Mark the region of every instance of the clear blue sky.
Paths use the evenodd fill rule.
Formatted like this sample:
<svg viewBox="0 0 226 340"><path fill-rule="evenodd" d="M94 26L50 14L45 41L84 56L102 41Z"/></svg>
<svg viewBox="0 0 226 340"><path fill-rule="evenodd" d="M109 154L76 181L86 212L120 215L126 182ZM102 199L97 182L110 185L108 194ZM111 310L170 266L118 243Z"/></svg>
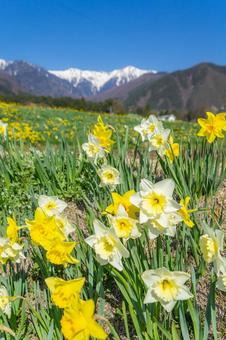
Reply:
<svg viewBox="0 0 226 340"><path fill-rule="evenodd" d="M0 0L0 58L11 60L22 59L41 65L49 69L64 69L72 66L84 69L107 70L133 65L143 68L169 71L184 68L203 61L210 61L226 66L226 0Z"/></svg>

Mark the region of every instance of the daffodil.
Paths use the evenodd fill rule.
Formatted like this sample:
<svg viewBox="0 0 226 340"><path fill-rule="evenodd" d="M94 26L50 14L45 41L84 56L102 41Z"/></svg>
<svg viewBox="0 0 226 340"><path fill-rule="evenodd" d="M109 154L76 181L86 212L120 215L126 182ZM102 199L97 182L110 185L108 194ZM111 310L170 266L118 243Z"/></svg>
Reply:
<svg viewBox="0 0 226 340"><path fill-rule="evenodd" d="M65 237L69 237L67 236L75 231L75 229L69 221L64 215L57 215L55 216L54 217L55 221L57 226L58 226L59 230L61 230L65 236Z"/></svg>
<svg viewBox="0 0 226 340"><path fill-rule="evenodd" d="M113 192L112 193L112 197L113 203L108 206L104 211L112 215L117 215L118 209L120 205L122 205L128 214L128 216L134 219L136 219L139 215L139 208L132 204L130 200L131 196L132 196L135 194L135 190L131 190L122 195L117 194L119 193Z"/></svg>
<svg viewBox="0 0 226 340"><path fill-rule="evenodd" d="M141 191L137 193L131 197L131 203L140 208L140 223L142 224L147 222L150 220L154 220L159 218L163 214L175 213L180 209L180 205L175 201L174 201L172 196L175 186L175 182L171 179L166 179L161 181L154 184L148 180L142 178L140 188Z"/></svg>
<svg viewBox="0 0 226 340"><path fill-rule="evenodd" d="M179 213L181 216L184 222L188 227L193 228L194 224L190 217L190 214L198 210L196 209L188 209L188 206L190 201L190 197L188 195L185 199L181 199L180 202L181 207L179 211Z"/></svg>
<svg viewBox="0 0 226 340"><path fill-rule="evenodd" d="M167 149L169 134L170 136L170 131L171 130L162 128L162 129L157 130L153 135L149 136L148 137L149 145L149 149L150 151L154 150L157 151L160 156L163 156L166 149Z"/></svg>
<svg viewBox="0 0 226 340"><path fill-rule="evenodd" d="M95 163L98 159L105 157L105 151L103 147L100 144L99 140L94 136L90 134L88 136L88 142L83 144L82 143L82 148L90 159L94 159Z"/></svg>
<svg viewBox="0 0 226 340"><path fill-rule="evenodd" d="M0 286L0 310L6 315L10 318L11 314L11 304L9 295L5 287L4 286Z"/></svg>
<svg viewBox="0 0 226 340"><path fill-rule="evenodd" d="M107 228L98 220L94 220L94 228L95 234L90 236L85 239L86 243L94 249L97 255L97 259L101 265L106 265L104 264L110 263L114 267L119 270L123 270L122 259L124 256L125 258L129 257L129 253L127 249L123 245L120 241L113 228Z"/></svg>
<svg viewBox="0 0 226 340"><path fill-rule="evenodd" d="M31 238L33 242L37 245L41 246L45 249L47 250L56 240L63 241L65 240L65 235L64 233L59 226L54 216L50 216L46 215L42 209L43 208L37 208L35 212L35 216L34 220L27 220L26 223L29 229Z"/></svg>
<svg viewBox="0 0 226 340"><path fill-rule="evenodd" d="M78 260L71 255L71 253L76 245L76 242L63 242L59 240L54 241L47 250L46 257L49 261L50 262L57 265L64 265L65 267L69 264L78 264L79 262Z"/></svg>
<svg viewBox="0 0 226 340"><path fill-rule="evenodd" d="M164 155L168 158L171 163L173 162L174 158L179 156L179 152L180 148L178 143L174 143L172 135L170 135L169 139L168 146L164 151Z"/></svg>
<svg viewBox="0 0 226 340"><path fill-rule="evenodd" d="M134 130L140 133L142 140L143 141L144 141L149 137L153 135L157 130L162 130L163 126L162 127L162 122L157 119L154 115L150 115L148 119L143 119L141 122L141 124L134 127Z"/></svg>
<svg viewBox="0 0 226 340"><path fill-rule="evenodd" d="M67 206L67 204L63 201L53 196L49 196L41 195L40 197L39 195L38 204L39 206L43 211L46 215L51 216L61 214L63 211Z"/></svg>
<svg viewBox="0 0 226 340"><path fill-rule="evenodd" d="M145 271L142 275L142 278L146 285L148 289L147 293L144 300L145 304L149 303L160 302L166 311L171 312L175 305L178 300L186 300L192 297L192 295L189 290L184 284L191 276L187 273L179 271L170 271L165 268L160 268L158 269Z"/></svg>
<svg viewBox="0 0 226 340"><path fill-rule="evenodd" d="M85 280L85 278L79 278L71 280L66 281L60 278L56 277L50 277L46 279L45 280L45 281L51 293L52 301L53 299L54 304L60 308L65 308L70 306L71 304L72 299L79 295L84 284Z"/></svg>
<svg viewBox="0 0 226 340"><path fill-rule="evenodd" d="M91 133L98 141L100 145L106 152L110 152L112 145L114 142L115 141L111 140L112 134L112 129L107 125L105 125L100 115L98 118L98 121L93 128L91 132Z"/></svg>
<svg viewBox="0 0 226 340"><path fill-rule="evenodd" d="M218 277L217 281L216 286L218 289L224 291L222 292L226 292L226 272L223 273L218 276Z"/></svg>
<svg viewBox="0 0 226 340"><path fill-rule="evenodd" d="M3 122L0 120L0 136L2 137L6 137L7 132L7 128L8 124Z"/></svg>
<svg viewBox="0 0 226 340"><path fill-rule="evenodd" d="M118 212L116 216L112 216L112 215L109 216L109 220L116 233L117 236L126 240L131 239L129 238L133 239L137 238L141 236L141 233L140 233L137 225L138 221L133 219L129 217L124 207L120 205L118 209Z"/></svg>
<svg viewBox="0 0 226 340"><path fill-rule="evenodd" d="M86 300L88 301L79 300L77 303L77 301L69 308L65 308L63 316L61 320L62 332L66 340L89 340L90 336L99 339L106 339L107 335L100 325L94 320L95 305L93 300Z"/></svg>
<svg viewBox="0 0 226 340"><path fill-rule="evenodd" d="M22 252L23 247L19 244L17 242L13 242L13 244L10 239L6 238L0 237L0 262L1 264L5 264L7 261L11 261L16 263L20 263L21 259L25 258Z"/></svg>
<svg viewBox="0 0 226 340"><path fill-rule="evenodd" d="M7 220L8 224L6 232L7 237L11 240L12 243L14 243L18 241L18 228L20 227L18 227L16 222L14 218L8 217Z"/></svg>
<svg viewBox="0 0 226 340"><path fill-rule="evenodd" d="M177 224L181 222L182 220L181 216L177 213L171 213L167 214L162 214L159 218L150 220L147 224L149 239L154 239L160 235L166 235L171 237L175 236Z"/></svg>
<svg viewBox="0 0 226 340"><path fill-rule="evenodd" d="M215 230L205 227L204 229L205 233L200 238L199 243L201 251L203 255L204 260L208 263L214 262L215 267L217 272L219 271L222 264L222 261L220 252L223 251L223 247L224 233L220 230L219 229Z"/></svg>
<svg viewBox="0 0 226 340"><path fill-rule="evenodd" d="M216 138L224 138L224 134L223 131L226 131L226 122L225 118L226 114L225 112L220 113L215 115L211 112L206 112L207 118L207 119L200 118L198 119L198 123L201 127L200 131L197 134L197 136L204 137L208 138L207 139L208 143L213 143Z"/></svg>
<svg viewBox="0 0 226 340"><path fill-rule="evenodd" d="M118 170L113 167L107 165L103 165L97 172L101 180L101 185L105 186L109 186L113 188L117 185L120 184L120 174Z"/></svg>

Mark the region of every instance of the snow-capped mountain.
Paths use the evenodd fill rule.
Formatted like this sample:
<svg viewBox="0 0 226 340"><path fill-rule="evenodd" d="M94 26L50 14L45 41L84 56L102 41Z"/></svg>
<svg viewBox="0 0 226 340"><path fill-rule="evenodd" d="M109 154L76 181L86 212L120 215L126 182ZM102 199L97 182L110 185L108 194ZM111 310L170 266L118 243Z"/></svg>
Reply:
<svg viewBox="0 0 226 340"><path fill-rule="evenodd" d="M10 63L10 62L3 59L0 59L0 70L4 70Z"/></svg>
<svg viewBox="0 0 226 340"><path fill-rule="evenodd" d="M0 58L0 71L3 76L10 77L13 82L16 82L23 92L46 96L60 97L65 96L77 98L85 98L94 96L119 87L119 86L124 85L148 73L156 75L157 71L140 69L133 66L128 66L124 68L115 70L108 72L81 70L77 68L71 68L61 71L49 71L37 65L32 64L22 60L8 61Z"/></svg>
<svg viewBox="0 0 226 340"><path fill-rule="evenodd" d="M137 78L146 73L157 73L157 71L151 70L145 70L137 68L133 66L128 66L121 69L117 69L109 72L99 71L94 71L82 70L75 68L71 68L61 71L57 71L51 70L49 72L62 79L69 81L75 87L82 86L83 84L90 85L90 91L89 95L93 95L97 93L102 92L111 88L116 87L128 83L128 82Z"/></svg>

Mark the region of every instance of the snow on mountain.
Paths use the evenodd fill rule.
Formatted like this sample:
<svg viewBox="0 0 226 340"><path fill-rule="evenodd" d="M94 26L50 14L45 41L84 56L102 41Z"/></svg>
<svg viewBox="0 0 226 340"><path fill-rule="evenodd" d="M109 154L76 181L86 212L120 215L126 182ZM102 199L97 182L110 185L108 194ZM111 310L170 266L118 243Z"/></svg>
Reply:
<svg viewBox="0 0 226 340"><path fill-rule="evenodd" d="M9 64L10 62L7 61L3 59L0 59L0 70L4 70Z"/></svg>
<svg viewBox="0 0 226 340"><path fill-rule="evenodd" d="M115 86L119 86L139 77L146 73L157 73L157 71L140 69L133 66L128 66L121 69L114 70L109 72L99 71L94 71L82 70L75 68L71 68L61 71L48 71L51 73L60 78L67 80L72 83L74 87L79 85L86 81L90 82L92 86L94 94L100 91L103 86L111 80L115 80Z"/></svg>

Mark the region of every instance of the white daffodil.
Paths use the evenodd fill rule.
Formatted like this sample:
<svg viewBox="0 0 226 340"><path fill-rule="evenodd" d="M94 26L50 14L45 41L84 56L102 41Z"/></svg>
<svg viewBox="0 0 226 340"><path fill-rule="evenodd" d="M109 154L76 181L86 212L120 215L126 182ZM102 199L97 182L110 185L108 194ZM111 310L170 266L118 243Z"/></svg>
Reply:
<svg viewBox="0 0 226 340"><path fill-rule="evenodd" d="M174 181L171 179L166 179L161 181L154 184L148 180L142 178L140 186L141 191L137 193L130 198L132 204L140 208L140 223L142 224L147 222L151 220L159 219L162 214L168 214L177 212L181 206L175 201L174 201L172 197L175 185Z"/></svg>
<svg viewBox="0 0 226 340"><path fill-rule="evenodd" d="M7 315L9 319L11 315L11 304L9 295L5 287L4 286L0 286L0 310L6 315Z"/></svg>
<svg viewBox="0 0 226 340"><path fill-rule="evenodd" d="M57 215L61 214L66 207L67 207L67 203L66 203L63 201L54 196L49 196L41 195L40 197L39 195L38 204L39 206L43 211L46 215L51 216Z"/></svg>
<svg viewBox="0 0 226 340"><path fill-rule="evenodd" d="M220 273L218 272L221 271L223 262L220 252L223 251L224 234L223 231L219 230L220 229L214 230L210 228L206 227L204 229L205 234L203 234L200 238L199 243L201 251L203 255L204 260L208 263L214 263L214 265L216 273Z"/></svg>
<svg viewBox="0 0 226 340"><path fill-rule="evenodd" d="M5 139L7 132L7 128L8 124L3 122L0 120L0 137L4 137Z"/></svg>
<svg viewBox="0 0 226 340"><path fill-rule="evenodd" d="M128 250L124 247L120 240L117 236L113 228L107 228L98 220L94 220L94 228L95 234L90 236L85 239L86 243L94 249L97 255L98 262L102 265L109 263L114 267L120 271L123 270L122 259L123 257L128 258L129 254Z"/></svg>
<svg viewBox="0 0 226 340"><path fill-rule="evenodd" d="M104 157L105 155L105 151L100 145L99 141L96 137L91 134L89 134L88 137L88 142L83 144L82 143L82 148L90 159L94 159L94 163L95 162L99 159Z"/></svg>
<svg viewBox="0 0 226 340"><path fill-rule="evenodd" d="M142 141L145 141L147 138L152 136L158 130L159 130L163 129L162 122L157 119L154 115L150 115L148 119L144 119L142 120L140 125L135 126L134 129L136 131L141 134Z"/></svg>
<svg viewBox="0 0 226 340"><path fill-rule="evenodd" d="M163 156L165 151L168 147L168 140L170 133L170 131L171 130L162 128L162 129L157 130L153 135L148 136L149 146L149 150L152 151L154 150L157 151L160 156Z"/></svg>
<svg viewBox="0 0 226 340"><path fill-rule="evenodd" d="M146 285L148 289L147 293L144 300L145 304L149 303L160 302L166 311L171 312L175 305L178 300L186 300L194 296L190 292L188 288L184 284L191 276L187 273L179 271L170 271L165 268L160 268L155 270L147 270L142 274L142 278Z"/></svg>
<svg viewBox="0 0 226 340"><path fill-rule="evenodd" d="M120 184L120 174L118 170L113 167L107 165L103 165L97 172L101 180L101 185L104 186L109 186L113 188L117 185Z"/></svg>
<svg viewBox="0 0 226 340"><path fill-rule="evenodd" d="M67 236L75 231L75 229L65 216L61 215L57 215L56 217L55 215L55 219L56 223L61 231L65 234L66 237L69 237Z"/></svg>
<svg viewBox="0 0 226 340"><path fill-rule="evenodd" d="M141 235L137 227L138 221L129 217L128 214L125 209L122 205L119 205L118 211L116 216L113 216L109 215L109 220L111 224L114 229L117 236L126 240L131 239L129 238L134 239L140 237Z"/></svg>
<svg viewBox="0 0 226 340"><path fill-rule="evenodd" d="M223 291L226 292L226 258L223 258L221 259L222 265L220 269L218 274L216 275L218 276L216 286L218 289Z"/></svg>
<svg viewBox="0 0 226 340"><path fill-rule="evenodd" d="M179 214L175 213L171 213L167 214L162 214L158 219L154 219L148 222L147 224L148 230L148 234L150 239L154 239L160 235L164 234L165 235L173 237L176 233L176 228L177 224L181 222L183 220L181 216Z"/></svg>
<svg viewBox="0 0 226 340"><path fill-rule="evenodd" d="M21 259L23 259L25 258L22 252L23 247L21 245L16 242L13 243L7 238L0 237L0 263L5 264L8 260L12 261L16 263L20 263Z"/></svg>

